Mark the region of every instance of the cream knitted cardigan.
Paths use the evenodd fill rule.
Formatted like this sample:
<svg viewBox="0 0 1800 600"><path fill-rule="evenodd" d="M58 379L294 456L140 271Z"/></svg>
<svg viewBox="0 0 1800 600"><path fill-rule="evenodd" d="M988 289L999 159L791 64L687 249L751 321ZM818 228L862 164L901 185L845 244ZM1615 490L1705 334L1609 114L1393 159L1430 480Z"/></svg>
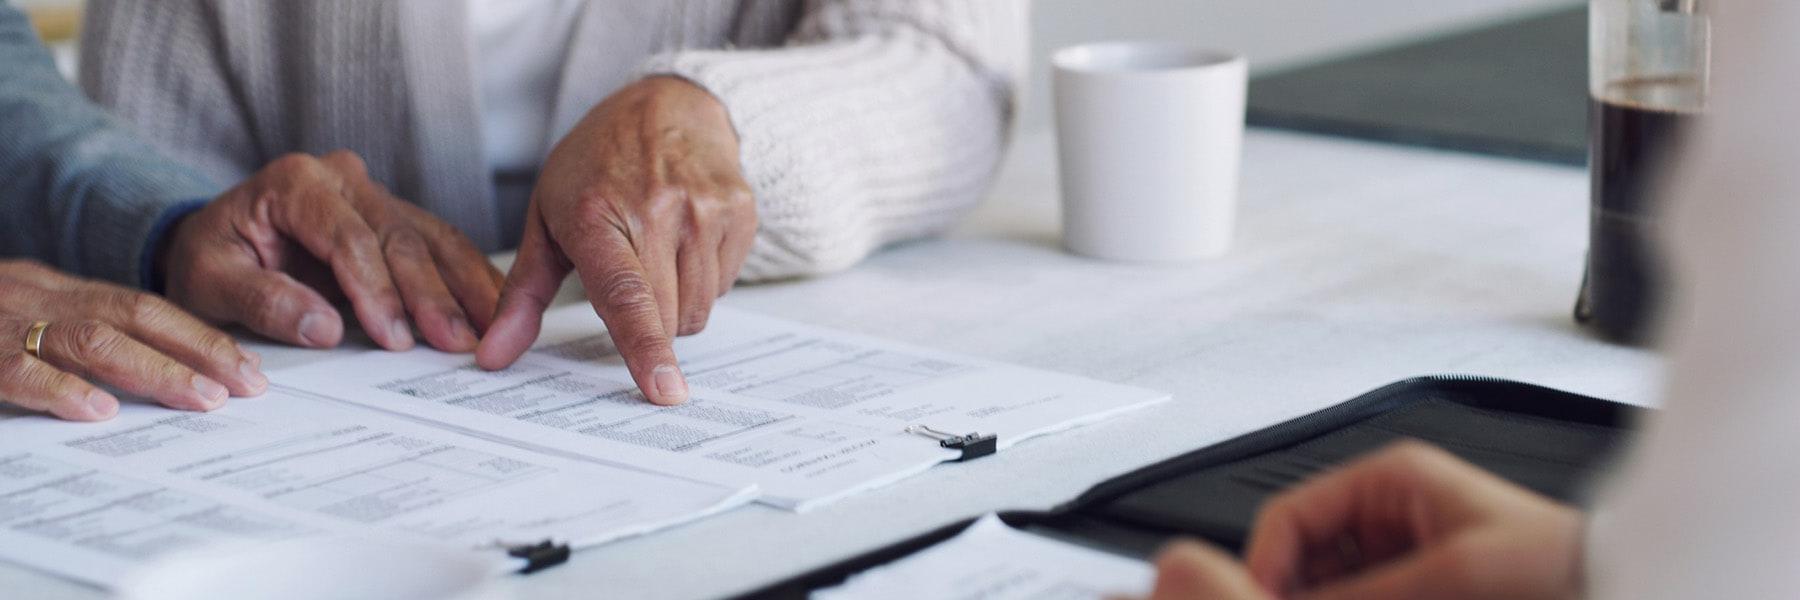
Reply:
<svg viewBox="0 0 1800 600"><path fill-rule="evenodd" d="M1026 63L1026 0L589 0L581 11L554 105L552 130L559 139L586 111L620 86L648 74L674 74L694 81L722 99L741 138L743 167L758 201L761 228L742 276L763 279L822 273L848 267L884 244L941 232L981 198L1000 160ZM519 216L498 214L493 183L483 159L464 3L418 0L90 0L80 76L88 93L163 147L224 184L240 180L282 153L352 149L362 154L375 178L464 231L484 249L497 250L517 235L502 229Z"/></svg>

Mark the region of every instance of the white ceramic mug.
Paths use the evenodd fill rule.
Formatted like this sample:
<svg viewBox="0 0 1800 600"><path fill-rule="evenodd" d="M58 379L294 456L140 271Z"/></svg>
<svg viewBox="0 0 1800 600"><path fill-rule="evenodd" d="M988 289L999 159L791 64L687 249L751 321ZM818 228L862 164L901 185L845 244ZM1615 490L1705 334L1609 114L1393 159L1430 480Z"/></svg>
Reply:
<svg viewBox="0 0 1800 600"><path fill-rule="evenodd" d="M1136 261L1182 261L1221 256L1231 244L1235 220L1247 81L1246 62L1241 55L1172 43L1148 42L1112 42L1064 48L1052 56L1065 246L1072 252L1100 258Z"/></svg>

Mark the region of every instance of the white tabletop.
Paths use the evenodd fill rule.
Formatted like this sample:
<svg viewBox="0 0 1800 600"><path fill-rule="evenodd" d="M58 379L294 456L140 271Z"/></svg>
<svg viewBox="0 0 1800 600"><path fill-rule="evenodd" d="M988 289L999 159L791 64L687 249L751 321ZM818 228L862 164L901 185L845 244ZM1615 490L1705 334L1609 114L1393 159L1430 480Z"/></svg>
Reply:
<svg viewBox="0 0 1800 600"><path fill-rule="evenodd" d="M949 350L1171 391L1175 401L1089 428L1036 440L972 463L946 465L891 487L856 496L800 516L755 505L669 531L578 552L568 565L500 584L518 597L705 598L742 592L958 519L997 509L1046 508L1075 496L1092 484L1142 465L1333 404L1393 380L1431 373L1491 374L1644 405L1654 401L1659 361L1649 353L1601 344L1580 332L1569 318L1585 246L1587 178L1579 169L1253 129L1247 137L1239 239L1227 258L1188 265L1130 265L1082 259L1059 250L1052 140L1047 134L1026 135L1019 143L987 204L950 237L890 248L840 276L738 289L725 300L734 306ZM0 587L9 597L92 598L101 594L93 589L0 563ZM270 366L306 363L327 353L265 347Z"/></svg>

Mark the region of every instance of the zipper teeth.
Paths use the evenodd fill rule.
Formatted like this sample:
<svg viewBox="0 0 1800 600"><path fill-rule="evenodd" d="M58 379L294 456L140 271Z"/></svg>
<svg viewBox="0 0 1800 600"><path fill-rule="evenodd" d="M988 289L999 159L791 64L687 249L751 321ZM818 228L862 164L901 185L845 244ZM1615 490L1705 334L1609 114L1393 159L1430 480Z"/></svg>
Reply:
<svg viewBox="0 0 1800 600"><path fill-rule="evenodd" d="M1345 413L1369 412L1401 390L1431 383L1516 383L1523 386L1533 385L1489 376L1461 374L1438 374L1410 378L1387 384L1335 405L1185 453L1126 473L1102 482L1075 498L1056 507L1055 511L1062 512L1105 499L1118 497L1142 486L1138 485L1117 491L1108 489L1111 483L1124 480L1144 471L1179 462L1197 453L1210 451L1227 444L1235 446L1256 445L1269 438L1278 436L1284 438L1310 437L1318 434L1316 423L1329 421L1335 427Z"/></svg>
<svg viewBox="0 0 1800 600"><path fill-rule="evenodd" d="M1341 413L1368 411L1368 405L1388 398L1401 389L1414 387L1426 383L1503 383L1509 380L1487 376L1456 374L1441 374L1415 377L1388 384L1364 393L1342 403L1280 423L1274 426L1249 433L1235 439L1254 440L1273 435L1290 436L1293 429L1299 429L1308 424L1323 420L1335 420Z"/></svg>

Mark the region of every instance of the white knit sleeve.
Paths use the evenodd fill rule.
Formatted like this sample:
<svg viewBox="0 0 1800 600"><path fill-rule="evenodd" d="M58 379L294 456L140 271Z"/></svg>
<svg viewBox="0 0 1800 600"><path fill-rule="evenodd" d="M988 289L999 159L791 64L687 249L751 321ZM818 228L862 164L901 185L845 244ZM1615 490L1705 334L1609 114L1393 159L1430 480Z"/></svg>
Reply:
<svg viewBox="0 0 1800 600"><path fill-rule="evenodd" d="M727 108L740 137L744 174L757 199L761 227L740 277L753 280L812 275L847 268L886 243L940 233L981 199L1001 159L1027 60L1027 17L1025 0L823 0L811 2L784 46L768 49L680 50L655 56L641 69L644 74L672 74L691 80L717 96Z"/></svg>

